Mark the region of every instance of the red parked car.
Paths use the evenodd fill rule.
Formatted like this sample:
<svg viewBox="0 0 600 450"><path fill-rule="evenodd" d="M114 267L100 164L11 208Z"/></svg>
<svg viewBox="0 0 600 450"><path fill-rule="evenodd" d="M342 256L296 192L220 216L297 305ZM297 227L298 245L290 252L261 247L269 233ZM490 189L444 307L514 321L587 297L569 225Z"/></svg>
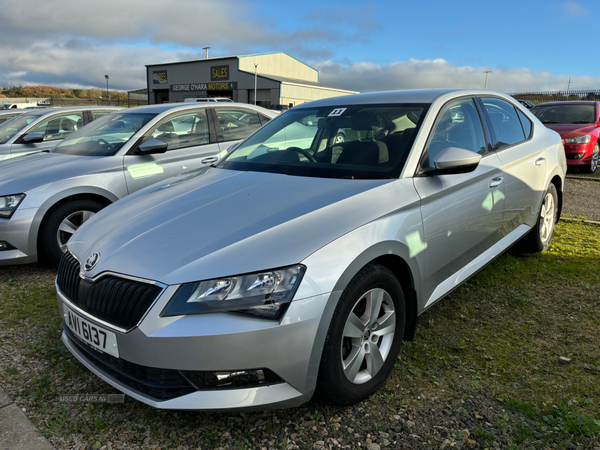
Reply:
<svg viewBox="0 0 600 450"><path fill-rule="evenodd" d="M590 101L566 101L540 104L535 107L531 111L545 126L559 133L563 141L568 166L574 166L593 174L596 171L600 157L600 102Z"/></svg>

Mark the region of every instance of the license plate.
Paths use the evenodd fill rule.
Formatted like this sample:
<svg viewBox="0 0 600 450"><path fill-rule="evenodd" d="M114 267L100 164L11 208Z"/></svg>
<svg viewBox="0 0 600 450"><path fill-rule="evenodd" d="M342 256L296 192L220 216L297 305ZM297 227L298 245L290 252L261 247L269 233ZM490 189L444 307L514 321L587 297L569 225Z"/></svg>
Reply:
<svg viewBox="0 0 600 450"><path fill-rule="evenodd" d="M83 318L69 309L66 305L63 304L64 314L64 319L66 324L69 328L74 333L83 341L98 350L106 353L118 358L119 356L116 334L98 326Z"/></svg>

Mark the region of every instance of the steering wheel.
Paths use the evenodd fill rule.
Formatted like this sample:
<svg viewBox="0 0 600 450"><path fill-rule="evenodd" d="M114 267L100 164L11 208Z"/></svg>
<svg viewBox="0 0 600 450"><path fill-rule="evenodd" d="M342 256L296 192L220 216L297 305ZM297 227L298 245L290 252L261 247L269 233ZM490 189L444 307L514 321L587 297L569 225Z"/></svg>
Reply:
<svg viewBox="0 0 600 450"><path fill-rule="evenodd" d="M285 150L287 151L293 151L298 153L304 156L311 162L315 163L317 162L315 158L307 151L298 147L290 147Z"/></svg>
<svg viewBox="0 0 600 450"><path fill-rule="evenodd" d="M116 153L117 149L109 142L106 140L102 138L98 138L97 142L102 145L100 146L104 145L110 149L113 153Z"/></svg>

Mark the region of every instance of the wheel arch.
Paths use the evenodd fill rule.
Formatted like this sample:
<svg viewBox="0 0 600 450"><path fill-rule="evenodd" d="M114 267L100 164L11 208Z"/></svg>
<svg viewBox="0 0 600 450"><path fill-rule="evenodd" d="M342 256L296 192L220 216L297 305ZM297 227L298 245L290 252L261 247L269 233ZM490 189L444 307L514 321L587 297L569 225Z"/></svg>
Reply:
<svg viewBox="0 0 600 450"><path fill-rule="evenodd" d="M68 202L75 200L86 199L98 201L106 207L118 199L114 194L103 189L95 188L91 188L87 190L72 189L59 193L49 198L39 207L33 222L29 237L29 247L35 250L39 259L39 241L40 231L52 212L52 211Z"/></svg>
<svg viewBox="0 0 600 450"><path fill-rule="evenodd" d="M556 187L558 199L558 211L556 221L557 222L559 221L561 214L563 202L563 179L557 174L551 179L550 184L554 184L555 188Z"/></svg>
<svg viewBox="0 0 600 450"><path fill-rule="evenodd" d="M391 270L400 282L405 299L406 311L406 323L404 340L413 340L416 328L418 312L418 299L420 272L416 256L412 255L409 248L404 243L397 241L382 241L365 250L357 256L341 275L335 285L333 292L340 292L332 308L336 308L339 297L352 278L364 267L369 264L379 264Z"/></svg>

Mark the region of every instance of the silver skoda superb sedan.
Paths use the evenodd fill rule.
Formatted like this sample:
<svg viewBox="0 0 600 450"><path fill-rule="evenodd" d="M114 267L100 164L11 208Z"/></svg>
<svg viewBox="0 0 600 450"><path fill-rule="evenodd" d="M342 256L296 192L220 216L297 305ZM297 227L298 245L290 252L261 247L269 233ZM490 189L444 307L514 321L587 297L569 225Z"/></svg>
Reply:
<svg viewBox="0 0 600 450"><path fill-rule="evenodd" d="M365 94L327 99L295 107L264 126L210 168L164 181L125 198L95 215L74 234L61 261L56 284L63 323L63 341L79 361L104 380L134 398L158 408L214 410L291 407L309 400L316 389L335 403L348 404L361 401L382 386L393 367L402 342L413 338L418 316L516 242L530 252L544 251L550 244L560 212L566 164L562 141L510 96L485 90L419 90ZM345 139L335 139L342 129Z"/></svg>

